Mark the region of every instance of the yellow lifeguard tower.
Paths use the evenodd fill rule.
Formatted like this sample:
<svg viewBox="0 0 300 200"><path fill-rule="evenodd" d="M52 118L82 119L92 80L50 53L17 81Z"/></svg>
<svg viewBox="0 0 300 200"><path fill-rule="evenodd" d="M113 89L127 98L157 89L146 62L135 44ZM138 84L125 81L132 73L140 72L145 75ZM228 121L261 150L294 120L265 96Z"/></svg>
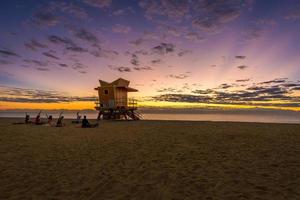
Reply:
<svg viewBox="0 0 300 200"><path fill-rule="evenodd" d="M126 120L129 119L138 120L142 117L137 111L137 101L132 98L128 99L128 92L135 92L139 91L129 86L130 81L120 78L110 83L99 79L100 86L94 89L98 91L99 100L96 103L96 108L99 112L98 119L121 119L123 115Z"/></svg>

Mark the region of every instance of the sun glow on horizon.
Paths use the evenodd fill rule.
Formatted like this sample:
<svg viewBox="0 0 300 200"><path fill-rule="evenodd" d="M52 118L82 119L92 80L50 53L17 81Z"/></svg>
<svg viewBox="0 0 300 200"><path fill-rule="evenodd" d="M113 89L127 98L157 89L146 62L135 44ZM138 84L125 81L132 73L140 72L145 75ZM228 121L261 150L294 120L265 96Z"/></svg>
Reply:
<svg viewBox="0 0 300 200"><path fill-rule="evenodd" d="M162 108L167 109L208 109L227 110L231 110L254 109L264 109L279 110L300 111L300 107L291 106L287 106L283 107L279 105L280 106L272 105L268 105L268 103L263 104L262 102L259 102L259 105L250 105L228 104L206 103L195 103L177 102L155 101L138 101L138 107L142 109L145 108L153 108L158 109ZM95 110L95 102L91 101L92 102L79 102L57 103L32 103L0 102L0 111L6 110L27 109L53 110ZM281 102L276 102L279 104Z"/></svg>

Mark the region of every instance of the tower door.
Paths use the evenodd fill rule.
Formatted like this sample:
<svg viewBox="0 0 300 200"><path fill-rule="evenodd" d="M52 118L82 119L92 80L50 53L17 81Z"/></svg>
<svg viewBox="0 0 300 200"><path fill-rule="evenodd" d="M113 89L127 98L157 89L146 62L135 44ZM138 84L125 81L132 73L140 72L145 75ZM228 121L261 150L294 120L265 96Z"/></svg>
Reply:
<svg viewBox="0 0 300 200"><path fill-rule="evenodd" d="M109 108L114 108L115 107L115 103L114 99L110 99L109 102Z"/></svg>

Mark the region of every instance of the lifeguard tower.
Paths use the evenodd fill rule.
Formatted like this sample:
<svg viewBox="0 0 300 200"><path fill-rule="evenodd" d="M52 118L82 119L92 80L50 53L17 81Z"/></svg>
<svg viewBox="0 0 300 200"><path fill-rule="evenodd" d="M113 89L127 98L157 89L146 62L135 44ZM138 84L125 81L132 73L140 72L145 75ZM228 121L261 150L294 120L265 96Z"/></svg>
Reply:
<svg viewBox="0 0 300 200"><path fill-rule="evenodd" d="M99 100L96 103L95 109L99 111L98 119L120 119L125 118L126 120L130 119L137 120L141 119L141 115L137 111L137 101L132 98L128 99L128 92L135 92L139 91L129 86L130 81L120 78L110 83L99 79L100 86L94 89L98 91Z"/></svg>

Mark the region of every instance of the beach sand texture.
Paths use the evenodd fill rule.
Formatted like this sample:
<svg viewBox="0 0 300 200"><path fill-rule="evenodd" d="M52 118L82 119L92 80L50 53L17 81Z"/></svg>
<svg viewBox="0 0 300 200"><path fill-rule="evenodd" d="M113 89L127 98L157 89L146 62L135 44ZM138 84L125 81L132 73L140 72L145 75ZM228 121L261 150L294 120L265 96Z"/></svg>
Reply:
<svg viewBox="0 0 300 200"><path fill-rule="evenodd" d="M69 123L67 127L60 128L30 125L14 125L10 124L16 119L5 119L1 118L0 127L0 199L122 199L151 200L168 199L226 199L230 200L241 199L300 199L300 125L217 122L149 121L136 121L128 122L122 121L101 123L100 127L92 129L80 129Z"/></svg>

